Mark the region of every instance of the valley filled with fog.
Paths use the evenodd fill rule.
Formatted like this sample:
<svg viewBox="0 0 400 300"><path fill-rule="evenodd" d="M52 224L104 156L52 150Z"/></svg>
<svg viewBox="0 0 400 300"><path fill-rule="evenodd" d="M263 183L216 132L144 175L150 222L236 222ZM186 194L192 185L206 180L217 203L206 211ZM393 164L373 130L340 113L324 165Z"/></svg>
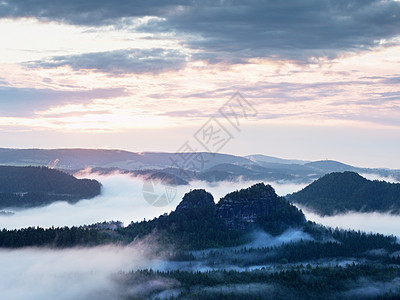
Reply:
<svg viewBox="0 0 400 300"><path fill-rule="evenodd" d="M87 200L82 200L75 204L70 204L63 201L56 202L47 206L28 209L7 209L6 212L11 212L14 214L0 215L0 223L4 228L11 229L25 228L31 226L49 227L90 225L99 222L117 220L121 221L127 226L132 220L133 222L151 219L174 210L181 200L184 194L188 192L192 189L197 189L201 188L207 190L214 196L214 200L217 201L228 193L235 190L248 187L258 181L218 182L213 183L202 181L194 181L187 185L174 187L176 194L172 199L171 203L165 206L158 207L149 204L143 196L143 188L145 181L139 177L133 177L126 174L121 174L117 173L109 175L101 175L94 173L87 173L79 175L83 178L89 178L98 180L102 185L102 191L100 196ZM279 195L285 195L298 190L305 186L304 184L280 183L271 183ZM154 181L154 195L162 195L165 191L165 186L161 183Z"/></svg>
<svg viewBox="0 0 400 300"><path fill-rule="evenodd" d="M0 0L0 296L0 300L91 300L186 299L207 300L400 299L400 0L336 1L332 0L250 1L108 1Z"/></svg>
<svg viewBox="0 0 400 300"><path fill-rule="evenodd" d="M134 297L144 297L165 299L186 292L179 281L169 277L168 272L200 272L220 276L218 272L234 271L240 274L261 270L268 273L279 272L308 265L323 268L336 268L362 265L367 259L363 257L350 257L297 258L292 261L284 259L284 263L278 263L281 251L294 251L303 243L340 242L329 236L317 242L313 236L299 228L292 228L279 235L273 236L262 231L254 231L249 237L249 241L241 246L193 251L187 251L185 259L171 259L171 253L178 250L173 248L164 248L152 239L152 235L137 240L127 245L105 245L90 247L77 247L64 249L31 247L17 249L0 249L0 274L3 279L0 285L4 299L104 299ZM0 215L0 223L3 228L14 229L39 226L43 228L87 225L105 221L120 220L127 226L132 221L148 220L175 210L185 193L193 189L205 189L213 195L216 203L229 192L251 186L257 181L220 182L192 181L189 186L176 186L176 196L169 205L160 207L150 205L143 196L144 179L120 173L105 175L94 173L79 173L76 177L96 179L103 185L101 195L91 199L78 201L75 205L60 201L46 206L26 209L6 209L7 214ZM334 228L349 229L400 236L400 216L387 213L349 213L323 217L300 205L307 219ZM376 296L388 291L395 292L400 290L400 282L396 278L388 282L382 282L366 278L353 282L343 295L337 292L336 296ZM191 287L191 292L198 290L209 293L235 294L267 291L275 294L283 288L278 284L251 283L247 284L221 284L214 287ZM300 190L307 185L287 182L269 182L280 196L284 196ZM369 255L383 259L387 255L397 255L382 249L373 249ZM155 183L154 194L161 194L165 192L165 185ZM141 272L149 269L162 272L158 275L150 274L144 276ZM367 173L368 178L383 180L388 179ZM128 286L123 282L131 280Z"/></svg>
<svg viewBox="0 0 400 300"><path fill-rule="evenodd" d="M70 204L64 201L60 201L46 206L27 209L5 209L13 214L0 214L0 223L2 228L11 229L25 228L31 226L50 227L75 226L88 225L105 221L122 221L125 226L132 222L152 219L166 213L173 211L182 199L183 195L193 189L204 189L212 194L216 203L229 192L248 187L259 181L222 181L218 182L192 181L189 186L185 185L173 187L175 195L168 205L159 207L150 205L143 196L143 186L146 181L140 177L133 177L127 174L116 173L108 175L102 175L95 173L79 173L78 178L88 178L98 180L102 185L102 194L90 200L82 200L75 204ZM368 213L352 212L330 216L321 216L315 213L311 209L298 205L306 215L307 219L330 227L365 231L400 236L400 216L388 213ZM264 182L272 185L278 194L282 196L298 191L308 185L288 182ZM382 180L392 182L399 182L394 178L381 176L374 174L361 174L371 180ZM165 185L154 180L154 195L162 195L165 191Z"/></svg>

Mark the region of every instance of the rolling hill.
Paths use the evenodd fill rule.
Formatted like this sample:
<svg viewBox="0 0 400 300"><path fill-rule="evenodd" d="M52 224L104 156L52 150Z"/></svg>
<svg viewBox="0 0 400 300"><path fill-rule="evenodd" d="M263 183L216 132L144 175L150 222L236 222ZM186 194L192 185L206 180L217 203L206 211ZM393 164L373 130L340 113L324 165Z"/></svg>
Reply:
<svg viewBox="0 0 400 300"><path fill-rule="evenodd" d="M78 179L70 175L63 172L45 167L28 167L0 166L0 208L17 207L31 207L45 205L58 200L66 200L72 203L82 199L91 198L100 194L101 184L95 180L83 179Z"/></svg>
<svg viewBox="0 0 400 300"><path fill-rule="evenodd" d="M328 174L317 180L300 191L288 196L290 202L303 205L313 210L321 215L332 215L351 211L362 212L390 212L400 214L400 184L381 181L376 180L372 181L365 178L354 172L345 171L347 172L336 172Z"/></svg>

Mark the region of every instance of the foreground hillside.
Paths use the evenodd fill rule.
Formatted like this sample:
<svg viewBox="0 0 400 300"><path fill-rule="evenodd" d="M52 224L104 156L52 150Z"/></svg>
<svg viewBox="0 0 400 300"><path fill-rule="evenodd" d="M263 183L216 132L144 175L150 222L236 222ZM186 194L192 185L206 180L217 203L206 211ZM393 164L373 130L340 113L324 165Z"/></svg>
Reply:
<svg viewBox="0 0 400 300"><path fill-rule="evenodd" d="M211 194L203 190L194 190L186 194L175 211L152 220L134 223L125 228L103 224L96 224L92 226L53 228L33 228L0 231L0 248L13 248L41 246L33 251L51 251L47 248L83 247L112 244L139 250L151 258L148 267L113 274L109 279L116 288L115 299L346 299L396 299L400 294L400 245L396 237L350 231L335 230L307 222L302 212L281 197L277 196L273 188L264 184L257 184L249 188L229 193L216 204ZM114 249L117 257L119 247Z"/></svg>
<svg viewBox="0 0 400 300"><path fill-rule="evenodd" d="M349 211L366 212L390 212L400 214L400 184L384 182L375 180L373 181L367 179L354 172L342 172L344 173L335 172L324 176L306 187L300 191L293 194L288 197L291 202L303 205L313 210L321 215L332 215L338 213L344 213Z"/></svg>
<svg viewBox="0 0 400 300"><path fill-rule="evenodd" d="M78 179L73 176L60 171L43 167L26 167L0 166L0 208L15 207L31 207L45 205L57 200L66 200L70 202L75 202L81 199L90 198L94 197L100 194L101 184L95 180L83 179Z"/></svg>

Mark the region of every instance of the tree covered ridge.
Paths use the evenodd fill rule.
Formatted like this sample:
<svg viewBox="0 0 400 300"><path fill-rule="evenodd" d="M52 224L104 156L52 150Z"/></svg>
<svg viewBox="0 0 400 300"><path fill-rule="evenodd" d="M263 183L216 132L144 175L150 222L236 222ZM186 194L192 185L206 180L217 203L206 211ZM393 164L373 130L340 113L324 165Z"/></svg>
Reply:
<svg viewBox="0 0 400 300"><path fill-rule="evenodd" d="M78 179L73 176L58 170L52 169L45 167L28 167L0 166L0 208L11 207L30 207L48 204L57 200L66 200L73 202L85 198L90 198L99 195L101 190L101 185L98 181L90 179Z"/></svg>
<svg viewBox="0 0 400 300"><path fill-rule="evenodd" d="M306 206L312 209L321 215L331 215L350 211L369 212L386 212L390 211L397 214L400 213L400 184L375 180L371 181L354 172L335 172L326 175L315 181L300 191L292 194L287 198L293 203L298 203Z"/></svg>

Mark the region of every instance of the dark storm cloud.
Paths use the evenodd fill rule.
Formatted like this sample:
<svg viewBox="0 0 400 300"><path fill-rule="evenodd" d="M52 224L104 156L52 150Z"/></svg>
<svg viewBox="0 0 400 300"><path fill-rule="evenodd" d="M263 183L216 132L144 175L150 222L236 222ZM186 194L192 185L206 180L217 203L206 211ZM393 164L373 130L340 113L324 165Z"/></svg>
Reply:
<svg viewBox="0 0 400 300"><path fill-rule="evenodd" d="M54 68L62 66L69 66L74 70L89 70L107 73L115 75L122 74L134 74L149 73L156 74L169 71L178 70L184 67L186 63L186 56L180 52L175 50L157 49L134 49L118 50L106 52L87 53L78 55L56 56L43 60L30 62L26 64L29 67Z"/></svg>
<svg viewBox="0 0 400 300"><path fill-rule="evenodd" d="M294 60L298 62L308 63L322 57L331 58L336 57L339 53L366 50L378 45L381 40L391 38L400 34L400 3L393 1L369 0L289 0L285 1L259 0L250 0L246 1L232 0L210 1L206 0L182 1L137 1L133 2L121 0L111 1L83 1L39 0L35 1L5 0L0 3L0 18L34 17L46 20L52 20L72 24L96 26L112 24L116 26L129 25L128 17L156 16L164 19L152 19L138 29L153 33L170 32L183 38L186 46L200 51L192 57L213 62L227 61L231 63L244 63L248 58L262 57Z"/></svg>
<svg viewBox="0 0 400 300"><path fill-rule="evenodd" d="M11 116L16 117L33 115L35 111L40 111L49 108L70 103L79 104L86 104L95 99L107 99L127 95L127 93L124 89L118 88L110 88L75 91L59 91L48 89L18 88L11 87L0 87L0 116Z"/></svg>

